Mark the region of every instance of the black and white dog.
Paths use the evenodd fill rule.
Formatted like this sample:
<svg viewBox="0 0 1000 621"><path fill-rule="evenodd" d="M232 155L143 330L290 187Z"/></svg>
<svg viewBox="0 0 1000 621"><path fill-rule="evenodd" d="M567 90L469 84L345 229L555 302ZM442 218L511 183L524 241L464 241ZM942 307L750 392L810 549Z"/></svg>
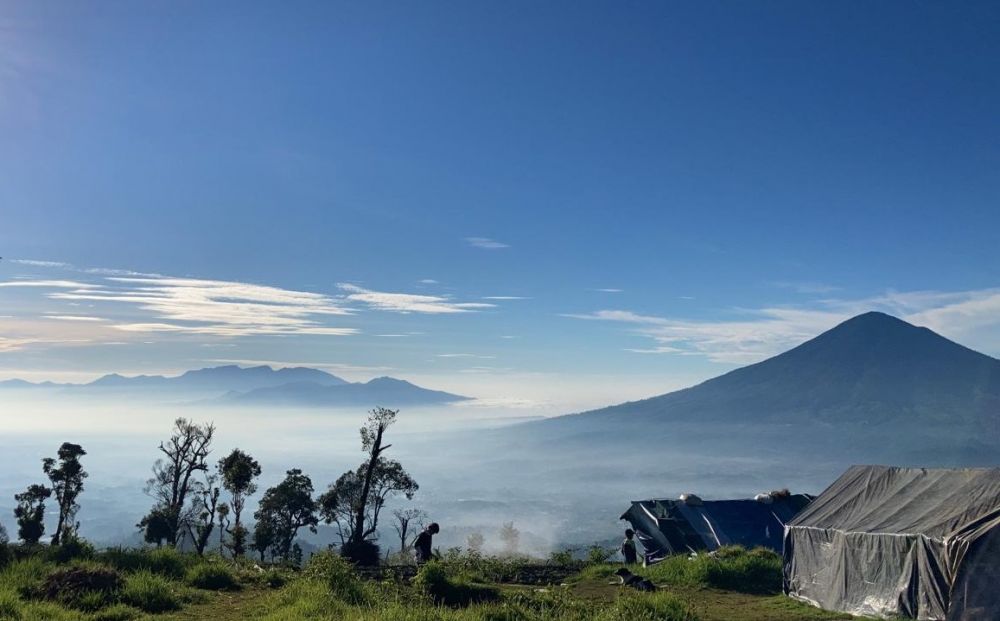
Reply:
<svg viewBox="0 0 1000 621"><path fill-rule="evenodd" d="M615 573L621 580L621 585L631 587L637 590L647 592L651 592L656 590L656 586L649 580L633 574L627 568L621 567Z"/></svg>

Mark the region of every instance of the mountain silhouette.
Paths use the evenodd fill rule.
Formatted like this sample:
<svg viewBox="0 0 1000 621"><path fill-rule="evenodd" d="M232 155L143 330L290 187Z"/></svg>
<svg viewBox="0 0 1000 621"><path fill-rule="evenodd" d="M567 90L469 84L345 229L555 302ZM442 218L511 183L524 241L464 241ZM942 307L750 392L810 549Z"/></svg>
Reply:
<svg viewBox="0 0 1000 621"><path fill-rule="evenodd" d="M145 375L129 376L109 374L85 384L32 383L17 379L0 382L0 388L27 390L58 389L63 395L110 396L136 396L166 398L172 400L200 399L202 403L229 404L252 405L325 406L329 407L382 404L388 407L443 404L471 399L464 396L423 388L403 380L381 376L366 382L352 383L321 370L306 367L272 368L268 366L241 367L234 364L188 371L178 376Z"/></svg>
<svg viewBox="0 0 1000 621"><path fill-rule="evenodd" d="M880 424L949 424L994 429L1000 416L1000 361L949 340L932 331L880 312L869 312L850 319L787 352L709 380L695 386L659 396L550 420L556 424L603 421L612 424L673 422Z"/></svg>
<svg viewBox="0 0 1000 621"><path fill-rule="evenodd" d="M338 385L324 385L311 382L299 382L252 390L244 393L232 393L223 397L222 402L246 405L290 405L316 407L321 406L329 407L363 405L375 403L384 404L390 407L439 404L468 400L468 397L423 388L406 381L388 377L379 377L364 383L350 383Z"/></svg>
<svg viewBox="0 0 1000 621"><path fill-rule="evenodd" d="M178 376L168 377L157 375L144 375L128 377L117 374L108 374L82 387L93 389L166 389L187 391L212 392L244 391L296 382L311 382L324 385L342 385L347 383L345 380L320 370L306 367L289 367L276 370L268 366L241 367L236 365L227 365L188 371Z"/></svg>

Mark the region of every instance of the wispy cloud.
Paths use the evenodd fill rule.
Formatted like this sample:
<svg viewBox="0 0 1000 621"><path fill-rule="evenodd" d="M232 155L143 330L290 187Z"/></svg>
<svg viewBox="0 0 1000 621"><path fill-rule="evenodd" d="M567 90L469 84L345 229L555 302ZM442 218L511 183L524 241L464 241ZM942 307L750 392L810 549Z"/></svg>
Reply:
<svg viewBox="0 0 1000 621"><path fill-rule="evenodd" d="M447 296L426 295L375 291L367 289L348 283L341 283L337 286L346 293L345 299L352 302L362 303L374 309L391 312L406 313L441 314L471 312L496 306L490 303L456 302Z"/></svg>
<svg viewBox="0 0 1000 621"><path fill-rule="evenodd" d="M827 299L815 301L807 307L772 307L736 310L739 320L695 320L645 315L625 310L601 310L593 313L566 315L578 319L616 322L633 326L632 333L648 338L653 342L650 348L626 348L631 352L703 356L715 362L730 363L752 363L793 347L853 316L871 310L880 310L898 316L914 324L928 327L949 337L962 340L975 337L978 330L1000 326L1000 289L948 292L931 291L895 292L854 300Z"/></svg>
<svg viewBox="0 0 1000 621"><path fill-rule="evenodd" d="M80 267L70 263L59 261L28 259L15 259L6 260L9 263L33 267L56 268L76 272L90 274L114 276L147 276L156 277L160 274L140 272L129 270L98 267Z"/></svg>
<svg viewBox="0 0 1000 621"><path fill-rule="evenodd" d="M39 267L64 268L72 267L70 264L57 261L51 261L27 259L9 259L8 263L23 265Z"/></svg>
<svg viewBox="0 0 1000 621"><path fill-rule="evenodd" d="M840 287L828 284L815 282L789 281L773 281L767 284L777 288L790 289L802 294L827 294L836 292L843 289Z"/></svg>
<svg viewBox="0 0 1000 621"><path fill-rule="evenodd" d="M62 288L67 289L88 289L97 288L98 286L94 284L68 280L44 280L22 279L16 279L14 280L4 281L0 282L0 287L10 288L19 287L49 288L58 289Z"/></svg>
<svg viewBox="0 0 1000 621"><path fill-rule="evenodd" d="M606 293L619 293L623 292L623 289L617 288L598 288L592 290L594 291Z"/></svg>
<svg viewBox="0 0 1000 621"><path fill-rule="evenodd" d="M489 355L484 355L468 353L446 353L444 354L437 354L437 357L441 358L445 358L488 359L495 359L495 356Z"/></svg>
<svg viewBox="0 0 1000 621"><path fill-rule="evenodd" d="M491 250L505 249L510 247L508 244L500 242L490 238L484 237L466 237L465 242L469 245L476 248Z"/></svg>
<svg viewBox="0 0 1000 621"><path fill-rule="evenodd" d="M68 315L46 314L42 316L47 319L66 321L100 322L106 321L104 318L91 316L77 315Z"/></svg>
<svg viewBox="0 0 1000 621"><path fill-rule="evenodd" d="M507 301L528 300L533 298L521 296L485 296L481 299L501 301Z"/></svg>
<svg viewBox="0 0 1000 621"><path fill-rule="evenodd" d="M329 326L319 320L322 316L346 316L352 312L327 295L238 282L166 277L114 277L106 278L110 285L97 287L92 285L70 291L50 293L48 297L57 300L128 304L148 312L155 321L128 322L115 325L118 329L131 332L179 332L204 335L227 336L307 334L316 335L347 335L356 333L357 329Z"/></svg>
<svg viewBox="0 0 1000 621"><path fill-rule="evenodd" d="M432 279L426 278L428 279L422 279L418 281L421 284L433 285L434 284L439 284L439 281Z"/></svg>

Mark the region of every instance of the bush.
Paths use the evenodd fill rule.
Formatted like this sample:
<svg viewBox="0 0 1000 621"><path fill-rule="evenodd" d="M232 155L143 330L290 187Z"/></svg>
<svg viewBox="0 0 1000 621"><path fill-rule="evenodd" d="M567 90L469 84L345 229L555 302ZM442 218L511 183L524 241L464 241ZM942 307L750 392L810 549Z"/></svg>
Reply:
<svg viewBox="0 0 1000 621"><path fill-rule="evenodd" d="M649 594L636 593L621 596L610 606L602 611L596 618L600 621L697 621L698 617L692 612L684 602L674 595L664 592L658 592Z"/></svg>
<svg viewBox="0 0 1000 621"><path fill-rule="evenodd" d="M194 587L209 590L238 590L240 587L232 570L223 563L214 562L200 564L188 570L185 579L188 584Z"/></svg>
<svg viewBox="0 0 1000 621"><path fill-rule="evenodd" d="M564 548L564 549L552 552L550 555L548 562L553 565L570 566L576 565L580 562L575 557L577 550L576 548Z"/></svg>
<svg viewBox="0 0 1000 621"><path fill-rule="evenodd" d="M372 567L379 565L381 557L380 549L378 545L371 541L364 540L358 543L352 542L344 543L341 547L341 555L357 566Z"/></svg>
<svg viewBox="0 0 1000 621"><path fill-rule="evenodd" d="M176 579L180 579L184 577L191 562L173 548L162 548L151 550L120 548L111 548L97 556L99 560L121 571L132 572L143 570L156 574Z"/></svg>
<svg viewBox="0 0 1000 621"><path fill-rule="evenodd" d="M587 562L590 564L601 564L605 563L615 554L615 550L606 548L596 544L594 544L588 548L587 557Z"/></svg>
<svg viewBox="0 0 1000 621"><path fill-rule="evenodd" d="M424 565L414 579L414 587L419 591L430 597L437 604L452 606L466 606L475 603L498 601L500 595L499 590L493 587L478 585L463 580L450 577L444 565L439 562L433 561Z"/></svg>
<svg viewBox="0 0 1000 621"><path fill-rule="evenodd" d="M48 575L41 585L39 595L46 599L56 601L69 607L90 611L101 609L112 603L124 584L122 577L113 569L97 565L81 565L56 570Z"/></svg>
<svg viewBox="0 0 1000 621"><path fill-rule="evenodd" d="M49 547L46 551L49 558L53 561L60 564L68 563L74 560L84 560L93 559L95 555L94 547L90 543L83 539L75 536L69 536L60 545Z"/></svg>
<svg viewBox="0 0 1000 621"><path fill-rule="evenodd" d="M321 581L326 584L335 597L350 604L361 604L367 599L364 585L349 562L345 558L328 551L315 553L310 559L304 571L305 576Z"/></svg>
<svg viewBox="0 0 1000 621"><path fill-rule="evenodd" d="M163 577L147 570L143 570L127 576L121 595L121 600L125 603L148 613L156 613L176 610L181 607L181 601L170 582Z"/></svg>
<svg viewBox="0 0 1000 621"><path fill-rule="evenodd" d="M263 581L269 588L276 589L283 587L287 583L287 579L285 575L278 571L270 568L263 576Z"/></svg>

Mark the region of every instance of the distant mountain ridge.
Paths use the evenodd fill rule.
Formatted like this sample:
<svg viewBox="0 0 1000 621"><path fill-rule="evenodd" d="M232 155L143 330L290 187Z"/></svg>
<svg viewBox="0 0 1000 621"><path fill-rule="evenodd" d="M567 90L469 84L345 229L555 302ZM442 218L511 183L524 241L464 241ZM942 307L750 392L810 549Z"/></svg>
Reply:
<svg viewBox="0 0 1000 621"><path fill-rule="evenodd" d="M539 424L568 425L578 422L665 424L671 422L761 423L952 424L994 430L1000 421L1000 361L958 344L926 328L918 327L884 313L870 312L855 317L786 352L763 361L716 377L695 386L647 399L553 419Z"/></svg>
<svg viewBox="0 0 1000 621"><path fill-rule="evenodd" d="M325 385L309 382L298 382L252 390L248 392L226 395L221 401L237 404L261 405L294 403L298 405L319 406L363 405L378 402L384 402L402 406L440 404L468 400L468 397L422 388L404 380L387 377L379 377L364 383L349 383L338 385Z"/></svg>
<svg viewBox="0 0 1000 621"><path fill-rule="evenodd" d="M387 377L376 378L366 382L353 383L321 370L307 367L290 367L274 369L269 366L240 367L236 364L187 371L177 376L145 375L127 377L113 372L86 384L33 383L17 379L0 382L0 388L17 389L60 389L69 394L110 395L135 391L180 399L210 396L209 403L251 405L255 404L309 406L345 406L379 404L387 406L444 404L470 399L464 396L422 388L406 381Z"/></svg>

